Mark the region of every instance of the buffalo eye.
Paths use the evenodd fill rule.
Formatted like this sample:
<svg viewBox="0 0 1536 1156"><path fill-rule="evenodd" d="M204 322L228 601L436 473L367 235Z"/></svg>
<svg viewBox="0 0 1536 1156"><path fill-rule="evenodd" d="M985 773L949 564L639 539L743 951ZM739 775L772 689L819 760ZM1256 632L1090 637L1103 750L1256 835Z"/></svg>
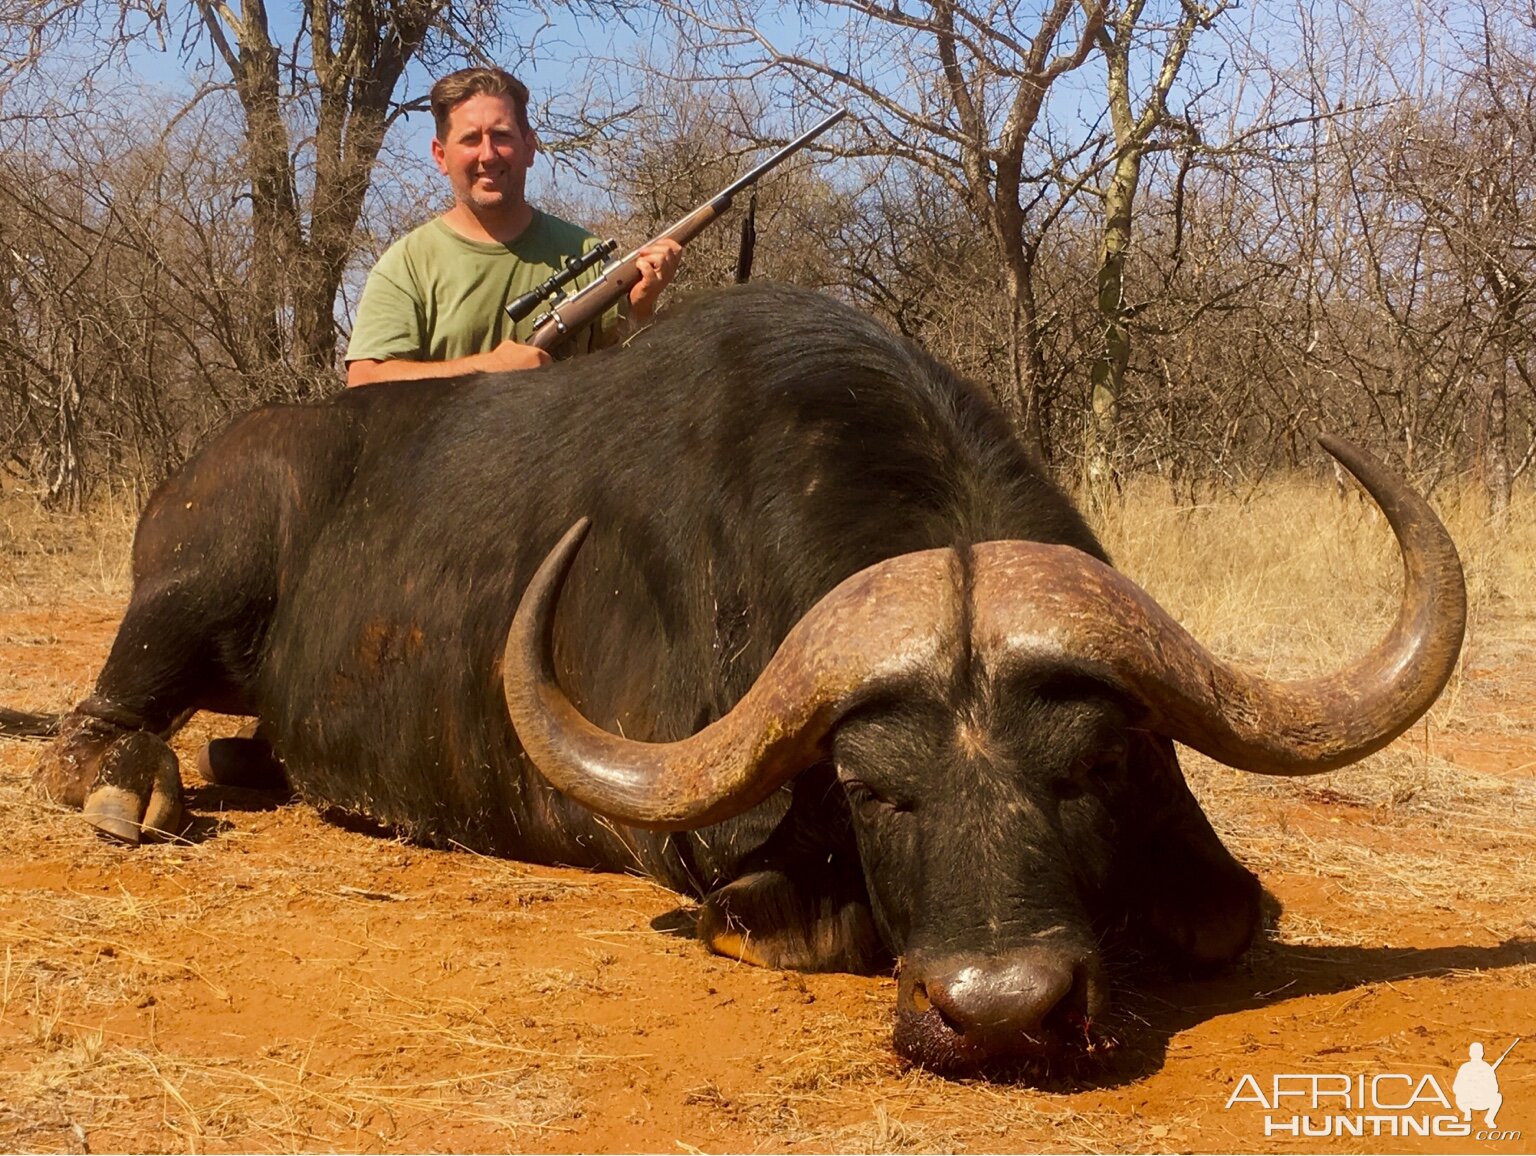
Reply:
<svg viewBox="0 0 1536 1156"><path fill-rule="evenodd" d="M1076 799L1096 788L1101 788L1116 781L1124 771L1127 754L1127 746L1122 740L1088 750L1076 760L1068 774L1052 780L1052 790L1062 800Z"/></svg>
<svg viewBox="0 0 1536 1156"><path fill-rule="evenodd" d="M1086 789L1083 781L1083 777L1075 773L1073 775L1054 778L1051 783L1051 789L1056 798L1063 801L1070 801L1079 798L1084 794Z"/></svg>
<svg viewBox="0 0 1536 1156"><path fill-rule="evenodd" d="M901 801L892 799L882 794L861 780L853 779L844 779L843 784L849 800L859 812L882 814L899 813L909 811L911 806Z"/></svg>

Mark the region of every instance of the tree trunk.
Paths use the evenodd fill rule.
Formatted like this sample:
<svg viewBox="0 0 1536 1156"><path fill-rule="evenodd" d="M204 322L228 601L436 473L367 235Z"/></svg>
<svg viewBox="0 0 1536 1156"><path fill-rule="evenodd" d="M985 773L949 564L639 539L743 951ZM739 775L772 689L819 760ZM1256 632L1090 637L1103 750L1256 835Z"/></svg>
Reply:
<svg viewBox="0 0 1536 1156"><path fill-rule="evenodd" d="M286 297L284 288L299 239L297 203L290 160L288 129L283 117L278 52L270 37L267 11L262 0L243 0L239 21L211 0L197 0L197 10L216 50L231 75L246 121L246 169L251 191L251 247L246 268L252 305L246 319L250 339L241 368L248 374L284 361ZM224 20L229 19L236 38L232 43Z"/></svg>
<svg viewBox="0 0 1536 1156"><path fill-rule="evenodd" d="M1105 218L1097 279L1097 308L1102 320L1101 345L1090 371L1091 392L1090 411L1086 419L1083 470L1084 489L1091 502L1101 506L1115 485L1119 411L1130 354L1130 338L1126 324L1125 267L1130 244L1134 199L1140 176L1141 153L1133 149L1118 156L1105 197Z"/></svg>
<svg viewBox="0 0 1536 1156"><path fill-rule="evenodd" d="M247 164L252 196L252 248L249 267L253 298L251 371L270 365L287 368L291 393L306 394L317 377L334 369L336 354L335 303L374 166L387 128L393 92L444 5L441 0L385 8L375 0L348 0L339 14L329 0L313 0L308 27L318 109L314 135L315 169L307 207L298 196L277 51L271 39L264 0L244 0L240 22L227 21L225 11L208 0L196 0L204 25L235 83L246 119Z"/></svg>
<svg viewBox="0 0 1536 1156"><path fill-rule="evenodd" d="M1044 415L1044 385L1046 374L1039 331L1038 305L1034 295L1032 258L1026 253L1021 259L1009 261L1005 282L1009 301L1009 339L1011 394L1005 401L1005 411L1028 451L1042 463L1048 463Z"/></svg>

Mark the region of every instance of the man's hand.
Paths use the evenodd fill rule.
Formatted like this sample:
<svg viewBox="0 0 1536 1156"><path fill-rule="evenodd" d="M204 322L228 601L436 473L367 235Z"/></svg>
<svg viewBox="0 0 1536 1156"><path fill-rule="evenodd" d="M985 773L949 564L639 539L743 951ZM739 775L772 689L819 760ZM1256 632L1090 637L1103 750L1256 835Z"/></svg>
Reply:
<svg viewBox="0 0 1536 1156"><path fill-rule="evenodd" d="M520 370L536 368L550 363L551 355L545 350L508 339L502 342L491 350L474 358L476 369L485 372Z"/></svg>
<svg viewBox="0 0 1536 1156"><path fill-rule="evenodd" d="M643 323L649 320L654 310L657 299L663 290L675 277L683 248L677 241L668 238L660 238L646 244L637 253L636 264L642 278L629 292L630 317L633 322Z"/></svg>

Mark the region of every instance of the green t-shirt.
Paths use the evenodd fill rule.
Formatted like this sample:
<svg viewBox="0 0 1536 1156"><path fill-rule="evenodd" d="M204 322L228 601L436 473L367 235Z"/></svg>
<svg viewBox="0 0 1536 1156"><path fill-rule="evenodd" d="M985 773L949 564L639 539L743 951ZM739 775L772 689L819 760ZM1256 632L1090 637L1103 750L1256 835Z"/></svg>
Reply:
<svg viewBox="0 0 1536 1156"><path fill-rule="evenodd" d="M590 232L536 209L528 227L510 244L475 241L457 234L439 218L417 227L392 245L369 273L357 310L345 359L443 361L488 351L510 337L526 342L545 307L540 307L514 327L504 308L511 300L539 286L562 267L566 258L587 252L600 242ZM605 313L601 325L576 334L559 353L585 352L611 342L628 302ZM567 294L599 277L601 265L585 272Z"/></svg>

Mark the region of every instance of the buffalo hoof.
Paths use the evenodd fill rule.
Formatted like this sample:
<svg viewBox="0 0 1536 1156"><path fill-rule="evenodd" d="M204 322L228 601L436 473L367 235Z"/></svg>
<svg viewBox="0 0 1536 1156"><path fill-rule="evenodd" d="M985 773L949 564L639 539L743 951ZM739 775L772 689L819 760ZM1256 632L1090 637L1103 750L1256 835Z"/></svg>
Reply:
<svg viewBox="0 0 1536 1156"><path fill-rule="evenodd" d="M95 784L85 799L82 810L86 820L105 836L131 845L148 840L175 838L182 830L184 813L181 783L176 755L162 740L146 731L125 733L102 754Z"/></svg>
<svg viewBox="0 0 1536 1156"><path fill-rule="evenodd" d="M198 754L197 767L202 778L210 784L259 791L287 791L290 786L285 769L267 741L260 737L256 725L244 727L238 736L211 740Z"/></svg>
<svg viewBox="0 0 1536 1156"><path fill-rule="evenodd" d="M33 783L36 790L50 801L79 809L96 783L103 754L116 742L129 733L122 727L91 716L75 714L66 717L61 724L58 737L41 756L33 771Z"/></svg>

